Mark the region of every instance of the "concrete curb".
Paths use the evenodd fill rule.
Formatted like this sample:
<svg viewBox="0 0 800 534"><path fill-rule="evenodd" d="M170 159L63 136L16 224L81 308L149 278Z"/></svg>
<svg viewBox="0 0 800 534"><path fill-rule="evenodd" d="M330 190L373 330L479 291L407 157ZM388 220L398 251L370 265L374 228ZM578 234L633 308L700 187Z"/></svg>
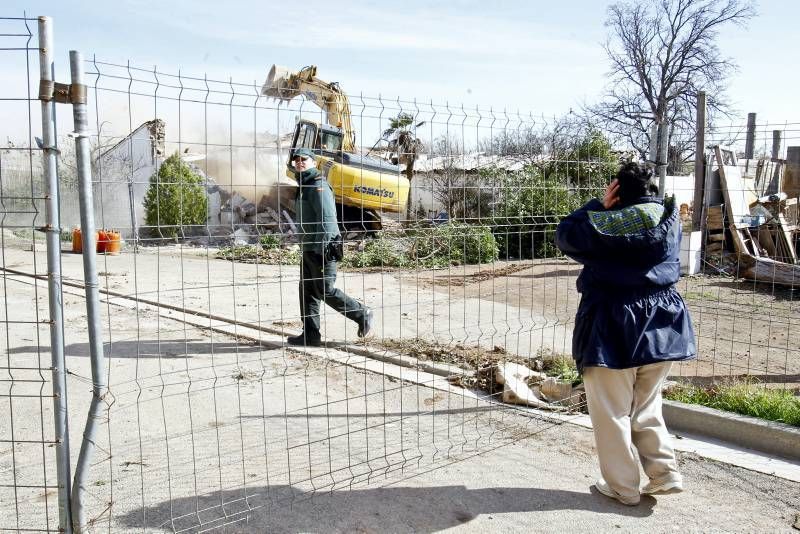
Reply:
<svg viewBox="0 0 800 534"><path fill-rule="evenodd" d="M465 370L455 365L436 362L423 361L416 358L384 349L380 349L367 345L357 345L349 343L344 343L340 344L332 344L332 348L374 359L413 369L417 369L438 376L446 378L450 376L457 376L474 374L474 371Z"/></svg>
<svg viewBox="0 0 800 534"><path fill-rule="evenodd" d="M663 413L667 426L672 432L681 431L716 439L743 447L778 456L795 461L800 461L800 428L780 423L713 409L704 406L692 405L674 401L663 400Z"/></svg>
<svg viewBox="0 0 800 534"><path fill-rule="evenodd" d="M664 399L663 404L663 415L669 429L673 432L684 432L725 442L741 447L781 457L796 462L800 461L800 428L780 423L723 411L703 406L682 403ZM418 361L414 358L385 350L377 350L373 347L342 344L338 349L347 351L363 356L405 367L416 368L432 374L444 377L465 372L442 364Z"/></svg>

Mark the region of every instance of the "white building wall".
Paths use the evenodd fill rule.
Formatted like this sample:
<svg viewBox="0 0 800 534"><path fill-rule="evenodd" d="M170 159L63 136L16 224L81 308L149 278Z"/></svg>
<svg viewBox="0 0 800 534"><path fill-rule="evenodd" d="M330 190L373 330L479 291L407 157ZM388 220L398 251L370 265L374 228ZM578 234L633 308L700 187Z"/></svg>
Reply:
<svg viewBox="0 0 800 534"><path fill-rule="evenodd" d="M94 189L95 203L98 224L110 229L118 230L125 236L133 236L133 227L140 228L145 223L145 215L142 203L149 185L150 176L157 171L156 143L149 123L141 126L125 139L103 154L95 164L96 184Z"/></svg>

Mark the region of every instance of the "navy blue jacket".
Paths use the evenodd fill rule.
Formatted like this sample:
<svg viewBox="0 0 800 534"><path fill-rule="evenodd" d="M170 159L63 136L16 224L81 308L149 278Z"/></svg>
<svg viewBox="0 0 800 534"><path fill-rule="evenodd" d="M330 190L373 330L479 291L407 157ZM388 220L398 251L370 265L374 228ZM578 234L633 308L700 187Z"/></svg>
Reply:
<svg viewBox="0 0 800 534"><path fill-rule="evenodd" d="M689 314L684 302L674 287L680 276L679 250L682 230L677 208L672 200L666 203L663 217L655 227L634 233L615 235L601 232L591 223L587 211L606 211L601 202L595 198L562 220L557 229L556 244L563 253L585 266L577 279L577 289L582 295L576 316L573 334L573 356L580 370L592 366L623 369L659 362L693 359L696 354L695 337ZM650 196L637 200L635 204L661 201Z"/></svg>

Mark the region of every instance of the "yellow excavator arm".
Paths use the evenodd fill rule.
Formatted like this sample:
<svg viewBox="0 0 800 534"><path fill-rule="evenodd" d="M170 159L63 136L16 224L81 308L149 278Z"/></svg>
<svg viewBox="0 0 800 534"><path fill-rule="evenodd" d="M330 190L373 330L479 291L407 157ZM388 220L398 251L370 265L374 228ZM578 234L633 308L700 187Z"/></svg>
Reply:
<svg viewBox="0 0 800 534"><path fill-rule="evenodd" d="M351 122L351 112L348 98L337 83L323 81L316 77L316 66L308 66L295 73L284 67L273 65L261 90L261 94L287 102L302 94L326 113L325 122L336 130L303 118L296 125L292 148L304 147L316 150L315 162L328 181L342 210L340 221L345 227L353 226L363 228L380 226L380 216L375 212L390 212L401 213L406 209L411 181L400 175L400 168L384 160L363 155L356 149L355 136ZM334 149L326 145L322 136L326 134L341 140L341 146ZM294 171L289 167L286 174L294 178Z"/></svg>
<svg viewBox="0 0 800 534"><path fill-rule="evenodd" d="M302 94L322 109L326 114L326 123L342 128L343 138L342 149L346 152L355 153L355 133L352 127L349 100L337 82L326 82L316 77L316 66L307 66L297 72L293 72L284 67L273 65L270 70L267 79L262 88L261 94L287 102Z"/></svg>

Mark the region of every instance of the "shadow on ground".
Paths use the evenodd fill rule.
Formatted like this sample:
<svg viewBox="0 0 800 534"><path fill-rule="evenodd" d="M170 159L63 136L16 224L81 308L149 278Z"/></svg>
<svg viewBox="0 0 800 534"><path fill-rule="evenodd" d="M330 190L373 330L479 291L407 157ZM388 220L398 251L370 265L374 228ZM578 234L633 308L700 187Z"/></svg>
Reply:
<svg viewBox="0 0 800 534"><path fill-rule="evenodd" d="M245 353L255 353L267 350L281 348L283 344L273 344L265 342L254 344L238 342L220 341L208 342L196 340L159 340L144 339L138 341L134 340L116 341L103 344L104 353L107 358L189 358L199 355ZM90 357L89 343L74 343L65 346L65 356ZM8 349L8 354L21 354L43 352L50 352L50 346L19 346Z"/></svg>
<svg viewBox="0 0 800 534"><path fill-rule="evenodd" d="M313 496L288 486L268 488L250 488L246 497L242 490L220 492L195 498L181 498L136 510L117 518L117 526L142 529L158 528L176 530L220 527L229 523L236 532L428 532L439 531L467 523L481 515L562 510L579 510L637 517L651 516L656 500L645 496L637 507L624 506L601 495L593 488L585 492L532 488L508 487L469 489L464 486L414 487L387 487L319 492Z"/></svg>
<svg viewBox="0 0 800 534"><path fill-rule="evenodd" d="M727 277L720 279L712 278L706 283L707 287L718 287L742 293L759 293L767 297L771 297L778 301L788 301L791 303L797 301L800 288L800 279L796 286L787 287L764 281L756 281L740 279L734 280Z"/></svg>

